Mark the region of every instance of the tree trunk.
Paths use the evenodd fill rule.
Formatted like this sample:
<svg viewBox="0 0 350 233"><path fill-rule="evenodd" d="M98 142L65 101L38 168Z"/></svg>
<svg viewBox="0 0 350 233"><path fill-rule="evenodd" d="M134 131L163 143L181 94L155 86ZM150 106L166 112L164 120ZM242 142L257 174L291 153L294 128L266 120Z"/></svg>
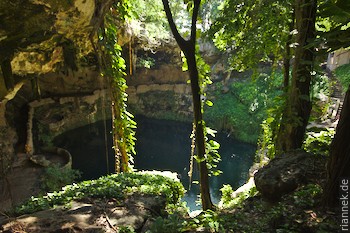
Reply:
<svg viewBox="0 0 350 233"><path fill-rule="evenodd" d="M191 32L190 39L186 40L180 35L177 29L173 19L168 0L162 0L164 8L169 24L169 25L177 43L182 51L184 52L187 61L191 84L192 96L193 101L194 121L196 127L196 131L195 135L197 152L199 157L200 185L201 201L203 210L213 209L214 206L211 200L209 188L209 179L208 170L205 157L205 143L204 128L202 112L201 94L198 69L196 59L196 51L195 47L196 43L196 25L198 13L200 5L201 0L194 0L194 5L192 17Z"/></svg>
<svg viewBox="0 0 350 233"><path fill-rule="evenodd" d="M327 166L327 181L324 193L324 204L328 206L336 206L339 202L340 195L339 194L339 184L342 178L350 179L350 145L349 141L350 135L350 85L348 90L347 90L339 120L336 130L335 136L331 144L330 153L330 159Z"/></svg>
<svg viewBox="0 0 350 233"><path fill-rule="evenodd" d="M205 155L205 141L203 120L202 107L199 82L199 78L197 66L195 56L195 50L191 51L188 51L186 56L190 75L192 95L194 116L195 127L196 131L195 132L197 152L200 160L199 164L200 180L200 185L201 201L203 210L213 209L213 205L210 197L208 169L206 164Z"/></svg>
<svg viewBox="0 0 350 233"><path fill-rule="evenodd" d="M291 31L293 30L294 26L295 13L294 8L291 15L291 21L289 25L289 33L285 46L285 55L283 61L283 80L284 90L287 94L289 86L290 79L289 81L290 64L291 54L291 50L290 46L292 42L292 35Z"/></svg>
<svg viewBox="0 0 350 233"><path fill-rule="evenodd" d="M310 98L310 87L313 67L314 55L314 47L309 44L315 39L315 26L316 10L317 4L316 0L297 0L296 3L295 10L296 28L298 32L296 39L297 46L295 50L295 54L292 73L292 83L288 93L288 97L277 137L276 146L276 153L279 154L283 152L301 148L304 140L305 132L308 122L312 106Z"/></svg>

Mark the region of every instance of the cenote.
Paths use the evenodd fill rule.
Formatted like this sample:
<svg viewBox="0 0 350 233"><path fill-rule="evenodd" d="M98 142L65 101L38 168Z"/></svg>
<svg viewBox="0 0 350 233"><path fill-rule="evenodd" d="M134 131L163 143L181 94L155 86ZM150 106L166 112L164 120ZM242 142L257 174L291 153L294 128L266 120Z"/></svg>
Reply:
<svg viewBox="0 0 350 233"><path fill-rule="evenodd" d="M199 193L199 186L193 183L189 190L189 180L188 175L190 156L190 149L191 141L189 137L192 129L191 124L182 122L146 118L138 115L136 119L138 125L136 133L137 140L136 144L135 169L140 170L164 170L177 172L184 186L188 191L184 199L192 211L201 207L196 205L197 196ZM112 149L111 126L111 121L101 121L65 133L56 138L54 142L56 146L63 147L71 152L73 159L73 168L82 171L82 179L94 179L112 172L114 169L114 154ZM249 144L238 141L230 137L223 133L218 133L215 139L220 143L220 147L219 152L223 160L218 164L218 169L224 173L219 176L214 176L210 177L210 186L212 198L214 203L218 203L221 195L220 188L225 184L230 184L234 189L243 184L248 179L248 171L253 162L254 158L255 147ZM198 179L198 170L195 165L193 177L194 181Z"/></svg>

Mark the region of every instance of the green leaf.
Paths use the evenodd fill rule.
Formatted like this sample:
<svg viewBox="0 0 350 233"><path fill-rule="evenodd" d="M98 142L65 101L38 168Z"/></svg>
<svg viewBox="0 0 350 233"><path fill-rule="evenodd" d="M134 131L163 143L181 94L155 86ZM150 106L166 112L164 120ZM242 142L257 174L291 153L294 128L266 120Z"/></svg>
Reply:
<svg viewBox="0 0 350 233"><path fill-rule="evenodd" d="M210 107L213 106L213 102L209 100L206 100L207 107L208 106Z"/></svg>

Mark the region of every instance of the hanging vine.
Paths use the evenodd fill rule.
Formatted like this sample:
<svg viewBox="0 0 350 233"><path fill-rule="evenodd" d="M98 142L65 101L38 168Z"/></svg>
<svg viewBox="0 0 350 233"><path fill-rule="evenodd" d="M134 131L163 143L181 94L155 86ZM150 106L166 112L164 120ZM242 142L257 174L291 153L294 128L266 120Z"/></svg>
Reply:
<svg viewBox="0 0 350 233"><path fill-rule="evenodd" d="M219 175L223 172L219 170L217 168L218 163L221 161L221 157L218 151L220 144L214 140L209 139L208 135L214 138L216 133L216 131L206 126L204 120L203 120L202 124L204 125L205 147L205 157L207 168L208 166L209 175L213 175L215 176ZM202 113L204 113L204 104L210 107L214 104L206 98L206 89L207 85L213 84L210 78L210 67L199 54L199 47L200 46L196 45L196 61L198 69L199 75L200 92L202 101ZM202 160L197 156L195 154L195 134L196 128L194 123L193 125L192 132L190 137L192 140L191 147L190 168L188 174L190 181L190 185L192 181L193 164L194 158L198 163ZM183 70L186 71L187 69L187 62L185 57L183 54L182 58L183 62Z"/></svg>
<svg viewBox="0 0 350 233"><path fill-rule="evenodd" d="M196 127L194 123L192 123L192 131L190 136L191 140L191 150L190 161L188 174L189 178L189 191L191 188L192 178L193 174L193 170L195 151L195 135Z"/></svg>
<svg viewBox="0 0 350 233"><path fill-rule="evenodd" d="M133 120L134 116L127 111L127 96L126 92L127 86L125 78L126 73L125 72L126 66L121 54L122 49L120 45L116 44L118 40L117 35L117 22L124 21L127 14L127 2L118 1L113 4L104 18L104 24L99 33L99 44L103 44L101 48L103 54L102 61L103 70L102 75L108 78L111 92L113 127L113 141L115 153L115 172L128 172L132 171L133 157L136 153L135 148L135 134L136 122Z"/></svg>
<svg viewBox="0 0 350 233"><path fill-rule="evenodd" d="M219 170L217 168L218 163L221 161L221 157L218 151L220 144L214 140L208 138L209 134L213 139L217 131L205 126L206 125L203 119L205 142L205 149L206 153L205 157L207 166L210 175L218 176L223 172ZM202 97L202 113L204 113L204 104L210 107L214 104L211 101L207 99L206 94L206 89L208 85L213 84L210 78L210 74L211 70L210 67L204 60L201 56L199 52L199 44L196 47L196 60L199 73L200 92Z"/></svg>

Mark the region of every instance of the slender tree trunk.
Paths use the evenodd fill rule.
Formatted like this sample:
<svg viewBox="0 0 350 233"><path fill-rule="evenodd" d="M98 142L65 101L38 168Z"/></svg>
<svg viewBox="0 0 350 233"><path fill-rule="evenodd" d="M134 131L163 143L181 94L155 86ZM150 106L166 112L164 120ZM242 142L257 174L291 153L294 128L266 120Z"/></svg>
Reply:
<svg viewBox="0 0 350 233"><path fill-rule="evenodd" d="M288 98L286 102L286 107L282 117L280 128L277 136L276 147L277 155L283 152L301 148L304 139L306 127L307 126L312 106L310 98L310 88L314 58L314 47L309 44L315 39L315 24L317 3L316 0L297 0L296 3L295 10L296 28L298 32L296 39L297 46L295 50L295 54L292 73L292 82L288 94Z"/></svg>
<svg viewBox="0 0 350 233"><path fill-rule="evenodd" d="M165 12L172 32L176 41L180 48L184 53L187 61L191 84L192 96L193 101L194 121L196 127L196 131L195 135L197 151L200 162L199 161L200 179L200 183L201 201L203 210L213 209L214 206L211 200L209 188L209 181L208 170L205 157L205 144L204 129L202 112L201 93L199 81L198 67L196 61L196 51L195 47L196 43L196 26L197 18L201 0L193 0L194 6L192 17L191 32L190 39L186 40L180 35L177 29L173 19L168 0L162 0Z"/></svg>
<svg viewBox="0 0 350 233"><path fill-rule="evenodd" d="M327 181L324 193L324 204L328 206L336 206L339 202L340 195L339 194L339 184L342 178L350 179L350 145L349 141L350 135L350 85L345 97L339 121L336 129L336 133L331 145L330 152L330 159L327 166Z"/></svg>
<svg viewBox="0 0 350 233"><path fill-rule="evenodd" d="M289 25L289 34L287 38L287 41L285 45L285 55L283 61L283 79L284 91L287 92L288 92L289 82L290 82L289 77L290 68L291 50L290 46L292 42L292 34L291 32L294 28L295 17L295 13L294 8L291 15L291 21Z"/></svg>
<svg viewBox="0 0 350 233"><path fill-rule="evenodd" d="M205 143L204 130L203 119L201 98L200 91L198 70L197 68L195 56L195 50L188 52L186 57L187 59L190 76L191 82L191 86L193 103L194 119L196 130L195 134L196 140L196 144L198 156L201 160L199 163L200 181L200 185L201 201L203 210L213 209L213 205L210 197L208 169L206 164L205 155Z"/></svg>
<svg viewBox="0 0 350 233"><path fill-rule="evenodd" d="M288 91L289 83L289 78L290 64L290 60L289 56L290 52L290 48L288 46L286 49L286 56L288 55L288 57L286 57L283 60L283 86L284 90L287 94Z"/></svg>

